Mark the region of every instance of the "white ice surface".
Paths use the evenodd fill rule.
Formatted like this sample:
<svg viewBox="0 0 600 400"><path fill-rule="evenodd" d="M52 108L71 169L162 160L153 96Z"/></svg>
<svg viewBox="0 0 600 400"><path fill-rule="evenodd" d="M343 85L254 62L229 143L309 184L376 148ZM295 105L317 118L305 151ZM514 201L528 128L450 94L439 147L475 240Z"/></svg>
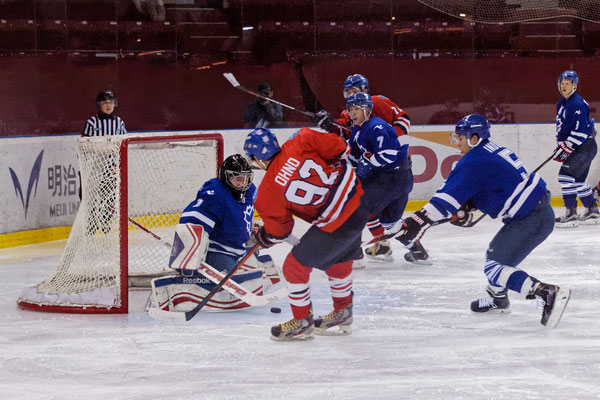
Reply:
<svg viewBox="0 0 600 400"><path fill-rule="evenodd" d="M149 292L133 290L129 315L74 315L33 312L18 309L15 302L21 290L46 278L56 263L65 241L0 250L0 399L436 399L600 399L600 225L567 230L557 230L520 265L524 270L541 280L571 287L572 297L561 323L552 331L539 324L540 312L533 303L511 294L512 314L478 315L470 313L469 302L483 295L486 282L482 271L485 249L501 223L487 218L469 230L445 225L429 229L423 241L435 264L430 266L410 265L403 261L401 244L394 243L395 263L371 263L366 269L354 271L354 333L346 337L318 337L308 342L274 342L269 339L270 326L292 317L285 298L272 305L282 307L283 314L271 314L269 306L231 313L201 313L187 323L157 322L142 311ZM325 275L318 270L312 274L312 299L316 315L325 314L332 308ZM291 247L282 243L268 251L280 266ZM294 231L299 237L308 226L300 221Z"/></svg>

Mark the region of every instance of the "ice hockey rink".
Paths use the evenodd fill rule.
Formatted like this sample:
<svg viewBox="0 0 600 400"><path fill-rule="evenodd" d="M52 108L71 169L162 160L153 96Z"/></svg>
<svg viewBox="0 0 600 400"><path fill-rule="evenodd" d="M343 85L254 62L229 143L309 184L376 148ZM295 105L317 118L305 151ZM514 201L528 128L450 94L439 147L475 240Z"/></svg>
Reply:
<svg viewBox="0 0 600 400"><path fill-rule="evenodd" d="M83 315L51 314L20 310L15 302L23 287L39 283L53 270L65 241L0 250L0 399L423 399L600 399L600 226L581 226L576 229L558 229L520 265L525 271L544 281L572 288L572 298L558 327L550 331L539 323L541 313L532 302L511 294L512 314L477 315L470 312L469 302L484 295L486 281L482 272L485 249L502 222L486 218L474 227L466 229L446 224L430 229L423 240L434 265L410 265L403 261L401 244L393 244L396 261L387 264L371 262L364 270L354 270L354 333L344 337L318 337L308 342L275 342L269 339L270 326L292 318L285 298L265 307L229 313L201 313L186 324L152 320L144 310L149 291L132 291L129 315ZM312 275L312 301L317 315L330 312L331 302L325 275L317 270ZM282 244L266 251L281 265L291 246ZM293 233L299 237L308 226L299 220ZM282 314L270 313L271 305L283 308Z"/></svg>

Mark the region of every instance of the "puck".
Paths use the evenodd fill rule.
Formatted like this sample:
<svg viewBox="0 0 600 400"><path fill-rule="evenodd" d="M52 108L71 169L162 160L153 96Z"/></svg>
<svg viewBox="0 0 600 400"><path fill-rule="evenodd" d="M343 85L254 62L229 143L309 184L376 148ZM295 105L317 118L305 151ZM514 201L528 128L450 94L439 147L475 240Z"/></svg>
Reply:
<svg viewBox="0 0 600 400"><path fill-rule="evenodd" d="M269 310L273 313L280 313L282 312L281 308L277 307L273 307Z"/></svg>

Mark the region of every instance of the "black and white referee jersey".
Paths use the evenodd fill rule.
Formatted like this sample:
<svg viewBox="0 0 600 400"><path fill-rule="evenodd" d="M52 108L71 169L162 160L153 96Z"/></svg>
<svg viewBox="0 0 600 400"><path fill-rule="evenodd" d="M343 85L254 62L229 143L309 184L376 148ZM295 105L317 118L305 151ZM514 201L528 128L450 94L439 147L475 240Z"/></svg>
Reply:
<svg viewBox="0 0 600 400"><path fill-rule="evenodd" d="M88 119L81 136L106 136L127 134L124 122L121 118L113 114L109 115L103 114L105 115L95 115Z"/></svg>

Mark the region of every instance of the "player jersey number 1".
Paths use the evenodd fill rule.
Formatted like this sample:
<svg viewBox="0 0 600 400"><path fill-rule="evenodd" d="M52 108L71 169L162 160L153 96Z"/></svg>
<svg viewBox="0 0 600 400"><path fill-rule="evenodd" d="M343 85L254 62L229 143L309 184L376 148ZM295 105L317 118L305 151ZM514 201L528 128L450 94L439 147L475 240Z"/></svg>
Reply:
<svg viewBox="0 0 600 400"><path fill-rule="evenodd" d="M303 179L296 179L291 181L288 186L285 193L286 199L292 203L300 205L311 205L315 206L321 204L325 199L330 190L330 186L334 184L339 172L338 170L328 175L324 170L323 167L311 159L306 159L298 171L298 175ZM327 186L321 186L302 180L309 178L315 174L322 183Z"/></svg>

